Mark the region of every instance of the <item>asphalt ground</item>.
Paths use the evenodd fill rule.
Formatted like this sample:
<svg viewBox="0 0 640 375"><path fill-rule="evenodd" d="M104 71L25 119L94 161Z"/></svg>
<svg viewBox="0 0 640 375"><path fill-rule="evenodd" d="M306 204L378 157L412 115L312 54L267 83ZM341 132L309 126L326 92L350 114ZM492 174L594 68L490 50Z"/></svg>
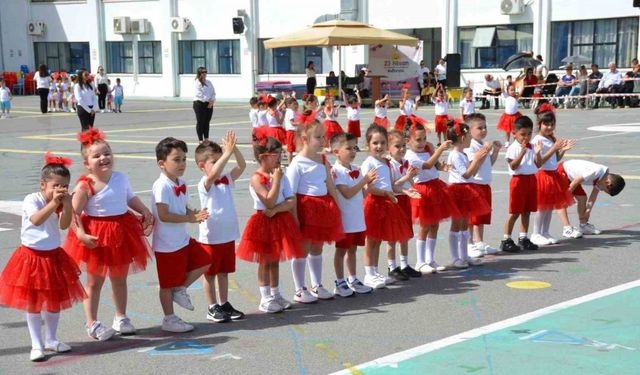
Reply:
<svg viewBox="0 0 640 375"><path fill-rule="evenodd" d="M189 289L196 309L193 313L176 307L178 315L197 327L188 334L167 334L160 330L162 314L157 295L158 287L154 262L145 272L129 277L129 314L139 334L99 343L87 337L83 328L84 316L81 305L62 312L57 336L74 348L70 354L48 356L48 360L38 364L28 361L30 342L22 311L0 308L0 373L87 374L208 373L320 374L347 369L359 372L354 366L369 361L640 278L640 214L640 154L636 145L640 143L639 109L558 110L557 136L578 139L578 145L565 157L593 160L626 177L627 187L617 198L600 194L591 221L605 231L602 235L567 241L532 252L488 257L484 266L464 271L453 271L416 279L367 295L303 305L281 314L266 315L258 311L257 265L239 261L230 283L230 302L248 315L245 320L222 325L206 321L206 302L199 282ZM37 190L44 151L73 157L72 181L84 172L75 138L80 126L75 113L39 114L37 97L14 97L12 119L0 119L0 154L2 169L0 184L0 264L2 268L20 241L20 206L24 196ZM96 126L105 131L116 158L116 169L128 174L133 189L148 205L151 186L159 174L154 155L155 143L168 135L188 141L190 159L196 144L195 119L190 102L125 99L123 114L106 113L96 115ZM249 145L248 106L243 103L216 103L210 137L217 140L230 128L238 134L241 149L249 163L234 192L241 230L252 212L252 202L248 192L248 179L256 166ZM494 167L493 224L486 229L485 241L497 247L507 213L508 179L506 163L502 154ZM109 285L105 284L98 318L110 326L114 314ZM191 206L199 207L195 185L201 176L192 159L185 174L189 187ZM448 263L448 223L442 223L435 257L442 264ZM333 288L332 246L325 246L323 281L329 290ZM286 297L292 299L293 286L289 264L281 264L281 289ZM505 284L514 281L544 281L551 286L539 289L513 289ZM488 110L489 139L504 139L494 128L501 111ZM418 114L432 121L432 107L421 107ZM554 215L551 232L559 237L562 226ZM372 109L363 110L363 125L372 120ZM410 262L415 263L414 240L410 241ZM580 369L581 374L604 372L586 367ZM197 236L197 225L189 226L191 236ZM367 156L363 151L355 161L359 163ZM393 122L398 109L392 109L389 114ZM361 248L358 271L362 278ZM424 373L445 373L425 368ZM570 217L577 224L574 207ZM383 255L379 267L385 269ZM473 373L489 373L486 368ZM338 119L344 123L344 111Z"/></svg>

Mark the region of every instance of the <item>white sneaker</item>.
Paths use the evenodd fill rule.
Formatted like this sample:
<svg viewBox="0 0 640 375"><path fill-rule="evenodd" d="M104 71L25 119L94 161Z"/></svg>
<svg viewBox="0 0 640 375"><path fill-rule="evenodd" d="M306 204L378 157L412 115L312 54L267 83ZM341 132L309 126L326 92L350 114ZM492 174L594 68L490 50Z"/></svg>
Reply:
<svg viewBox="0 0 640 375"><path fill-rule="evenodd" d="M85 325L86 330L88 335L93 338L99 341L105 341L109 339L117 332L111 328L106 327L99 321L95 321L90 328Z"/></svg>
<svg viewBox="0 0 640 375"><path fill-rule="evenodd" d="M317 298L310 293L304 286L302 289L300 289L296 290L294 297L295 302L308 304L309 303L313 303L317 302Z"/></svg>
<svg viewBox="0 0 640 375"><path fill-rule="evenodd" d="M422 275L428 275L436 272L436 270L426 263L421 263L423 264L416 264L415 269L420 272L421 272Z"/></svg>
<svg viewBox="0 0 640 375"><path fill-rule="evenodd" d="M104 113L105 112L102 108L102 110L100 110L100 113Z"/></svg>
<svg viewBox="0 0 640 375"><path fill-rule="evenodd" d="M281 312L285 309L280 304L276 302L275 298L272 296L266 298L262 298L259 305L259 310L266 313L276 313Z"/></svg>
<svg viewBox="0 0 640 375"><path fill-rule="evenodd" d="M478 243L481 244L482 248L481 251L482 251L484 255L491 255L496 254L500 251L496 248L494 248L489 245L483 242Z"/></svg>
<svg viewBox="0 0 640 375"><path fill-rule="evenodd" d="M321 300L326 300L333 299L335 295L331 293L327 290L320 284L315 286L310 290L311 294L317 298Z"/></svg>
<svg viewBox="0 0 640 375"><path fill-rule="evenodd" d="M375 277L376 277L386 284L384 285L389 285L394 284L396 280L390 277L382 275L383 274L377 273L376 273Z"/></svg>
<svg viewBox="0 0 640 375"><path fill-rule="evenodd" d="M532 234L530 239L533 244L540 246L545 246L551 244L551 242L545 237L540 234Z"/></svg>
<svg viewBox="0 0 640 375"><path fill-rule="evenodd" d="M44 350L42 349L31 349L30 354L30 360L34 362L39 362L44 361L45 357Z"/></svg>
<svg viewBox="0 0 640 375"><path fill-rule="evenodd" d="M344 280L338 283L337 279L334 283L335 283L335 287L333 292L335 296L346 297L350 297L354 295L354 290L353 290L348 286L346 281Z"/></svg>
<svg viewBox="0 0 640 375"><path fill-rule="evenodd" d="M385 284L384 280L379 278L374 275L365 275L364 280L364 285L365 285L372 288L373 289L381 289L386 287L386 282Z"/></svg>
<svg viewBox="0 0 640 375"><path fill-rule="evenodd" d="M542 236L546 238L549 242L551 244L557 244L558 242L558 240L550 235L550 233L547 232L542 234Z"/></svg>
<svg viewBox="0 0 640 375"><path fill-rule="evenodd" d="M47 344L45 346L45 351L49 351L59 353L63 353L70 352L72 348L67 344L62 342L58 342Z"/></svg>
<svg viewBox="0 0 640 375"><path fill-rule="evenodd" d="M135 334L136 330L132 324L127 316L120 317L114 317L112 328L118 333L122 335L131 335Z"/></svg>
<svg viewBox="0 0 640 375"><path fill-rule="evenodd" d="M170 315L163 318L161 330L165 331L177 333L182 333L192 331L194 328L194 326L185 322L176 315Z"/></svg>
<svg viewBox="0 0 640 375"><path fill-rule="evenodd" d="M478 258L466 257L468 258L464 261L469 265L474 266L480 266L484 264L484 262L482 259Z"/></svg>
<svg viewBox="0 0 640 375"><path fill-rule="evenodd" d="M172 293L173 301L180 306L188 310L193 311L194 311L194 307L191 302L190 300L190 296L189 296L185 287L180 287L182 288L177 288L172 290Z"/></svg>
<svg viewBox="0 0 640 375"><path fill-rule="evenodd" d="M564 226L562 235L563 237L572 239L581 238L583 235L583 233L575 227L569 226L570 227L565 227Z"/></svg>
<svg viewBox="0 0 640 375"><path fill-rule="evenodd" d="M286 299L280 294L279 293L275 295L273 295L273 297L276 303L277 303L285 310L293 308L291 302Z"/></svg>
<svg viewBox="0 0 640 375"><path fill-rule="evenodd" d="M587 224L580 224L580 230L583 234L592 235L597 235L602 233L602 231L596 228L593 224L589 223L585 223Z"/></svg>
<svg viewBox="0 0 640 375"><path fill-rule="evenodd" d="M372 292L373 288L370 287L363 284L360 280L356 278L353 282L353 283L348 282L347 280L347 284L351 290L358 294L367 294Z"/></svg>
<svg viewBox="0 0 640 375"><path fill-rule="evenodd" d="M485 254L483 250L483 246L482 242L477 244L472 244L468 246L468 256L471 258L479 258L485 255Z"/></svg>
<svg viewBox="0 0 640 375"><path fill-rule="evenodd" d="M448 268L455 269L465 269L469 267L469 265L467 262L460 259L457 259L449 265Z"/></svg>
<svg viewBox="0 0 640 375"><path fill-rule="evenodd" d="M439 265L437 262L433 261L434 262L429 263L429 266L433 268L437 272L441 272L446 270L446 267L444 266Z"/></svg>

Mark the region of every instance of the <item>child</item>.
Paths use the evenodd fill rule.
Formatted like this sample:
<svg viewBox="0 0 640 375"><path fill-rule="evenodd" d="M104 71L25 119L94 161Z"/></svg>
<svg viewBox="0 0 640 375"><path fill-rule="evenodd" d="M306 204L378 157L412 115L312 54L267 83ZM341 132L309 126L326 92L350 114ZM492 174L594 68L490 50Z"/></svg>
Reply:
<svg viewBox="0 0 640 375"><path fill-rule="evenodd" d="M12 97L11 91L6 86L5 81L0 77L0 106L2 110L2 114L0 118L10 118L11 103Z"/></svg>
<svg viewBox="0 0 640 375"><path fill-rule="evenodd" d="M186 288L199 278L212 264L211 258L204 248L187 233L187 223L201 223L209 217L208 209L194 210L187 207L188 201L187 186L181 177L186 167L187 146L184 142L168 136L159 142L155 150L158 165L161 170L160 177L154 182L152 190L152 210L155 221L152 242L152 248L155 253L160 290L159 297L163 312L162 331L179 333L191 331L195 328L174 314L173 302L186 309L193 311L194 309Z"/></svg>
<svg viewBox="0 0 640 375"><path fill-rule="evenodd" d="M461 116L465 122L469 116L475 112L475 101L473 95L473 90L469 87L465 87L463 90L463 98L460 102L459 106L461 115Z"/></svg>
<svg viewBox="0 0 640 375"><path fill-rule="evenodd" d="M57 87L56 82L52 81L51 81L49 89L48 98L48 112L53 112L57 111L56 107L57 91Z"/></svg>
<svg viewBox="0 0 640 375"><path fill-rule="evenodd" d="M258 97L254 96L250 98L249 103L250 107L249 116L250 122L252 126L253 133L255 133L255 129L257 129L258 128L260 124L258 120L259 102L259 101Z"/></svg>
<svg viewBox="0 0 640 375"><path fill-rule="evenodd" d="M62 75L59 75L57 79L56 86L56 94L58 94L54 97L56 105L56 110L59 112L63 112L63 105L64 97L66 89L63 84L63 79Z"/></svg>
<svg viewBox="0 0 640 375"><path fill-rule="evenodd" d="M330 96L325 99L324 110L325 119L323 124L325 131L325 143L324 147L327 148L329 147L329 142L335 135L340 134L345 132L337 121L339 106L335 106L334 103L333 97Z"/></svg>
<svg viewBox="0 0 640 375"><path fill-rule="evenodd" d="M473 161L469 161L463 150L471 144L470 128L464 123L457 120L450 120L447 125L447 140L452 142L453 149L449 154L447 163L450 167L449 172L449 183L448 190L456 206L455 212L452 216L449 238L450 252L452 260L451 268L466 268L470 265L479 265L483 262L478 258L469 257L468 246L469 237L468 224L470 216L479 216L490 213L491 209L487 201L472 184L473 178L491 151L491 144L486 144L475 153Z"/></svg>
<svg viewBox="0 0 640 375"><path fill-rule="evenodd" d="M105 141L104 134L94 128L79 134L85 166L89 173L79 179L73 193L74 227L69 233L64 248L76 262L86 268L87 274L86 290L88 297L84 302L87 335L100 341L108 340L117 332L123 335L135 334L135 329L126 314L127 300L127 274L143 271L146 267L149 256L149 246L145 238L145 229L151 227L153 220L151 213L133 192L126 174L114 170L114 156L109 144ZM106 327L97 319L101 290L107 275L111 282L115 311L112 329ZM130 209L143 216L143 221L131 213Z"/></svg>
<svg viewBox="0 0 640 375"><path fill-rule="evenodd" d="M538 128L538 133L532 140L533 145L540 144L542 166L536 174L537 188L537 211L535 216L531 241L539 246L554 244L558 241L550 235L549 230L553 210L565 209L575 202L569 188L569 181L557 171L558 163L566 151L571 149L576 144L575 140L556 139L554 133L556 125L555 108L549 104L544 104L536 109ZM563 236L570 238L581 238L581 233L570 225L568 219L563 222L564 227Z"/></svg>
<svg viewBox="0 0 640 375"><path fill-rule="evenodd" d="M72 74L71 79L71 83L69 89L69 97L68 101L70 109L70 111L75 112L77 110L75 98L74 91L75 86L77 82L77 76Z"/></svg>
<svg viewBox="0 0 640 375"><path fill-rule="evenodd" d="M298 110L298 103L296 97L290 97L286 99L286 109L284 117L284 122L286 134L287 155L288 163L290 164L293 158L293 154L296 150L297 117L299 117Z"/></svg>
<svg viewBox="0 0 640 375"><path fill-rule="evenodd" d="M511 176L509 192L509 215L504 227L504 236L499 249L505 252L518 252L522 250L537 250L538 246L532 243L527 236L530 213L537 211L537 185L535 173L542 164L541 159L541 145L537 144L532 146L530 142L533 128L533 124L530 118L526 116L521 116L514 121L514 143L509 146L506 153L506 158ZM518 245L510 238L516 221L521 216Z"/></svg>
<svg viewBox="0 0 640 375"><path fill-rule="evenodd" d="M389 121L387 117L387 108L392 104L387 93L383 98L375 101L375 105L374 112L375 113L373 123L381 126L388 130L389 127Z"/></svg>
<svg viewBox="0 0 640 375"><path fill-rule="evenodd" d="M501 116L497 124L497 129L501 131L505 132L506 141L504 145L508 149L511 135L514 131L514 121L522 115L518 110L518 103L516 96L515 86L511 85L507 87L507 91L503 93L503 97L505 102L505 108L504 112Z"/></svg>
<svg viewBox="0 0 640 375"><path fill-rule="evenodd" d="M444 271L446 268L437 264L434 257L439 222L448 218L455 212L455 205L447 190L446 184L439 179L439 170L445 169L445 165L439 162L440 155L450 146L451 141L445 141L434 151L433 145L426 141L426 130L422 124L409 123L409 148L405 156L411 166L417 168L419 172L413 179L415 189L420 195L419 199L411 198L412 214L412 219L420 225L416 244L417 258L416 269L423 274L430 274L436 272Z"/></svg>
<svg viewBox="0 0 640 375"><path fill-rule="evenodd" d="M69 112L69 106L70 88L69 79L67 75L64 75L63 78L61 86L60 99L60 105L61 111L65 112Z"/></svg>
<svg viewBox="0 0 640 375"><path fill-rule="evenodd" d="M107 112L109 113L113 112L113 87L111 84L111 83L110 79L107 79L107 93L108 91L107 98Z"/></svg>
<svg viewBox="0 0 640 375"><path fill-rule="evenodd" d="M420 195L413 188L411 184L412 179L417 175L418 169L409 165L408 161L404 159L406 151L406 145L404 133L394 129L388 132L389 148L389 157L391 172L392 189L400 207L407 218L412 238L413 236L413 229L411 223L411 207L410 198L420 199ZM423 275L411 267L408 262L408 241L403 241L399 242L401 254L400 259L401 266L397 266L395 254L395 247L396 243L392 241L387 243L387 255L389 276L397 281L405 281L412 277L420 277Z"/></svg>
<svg viewBox="0 0 640 375"><path fill-rule="evenodd" d="M401 99L399 105L400 111L400 115L396 120L394 128L401 131L404 131L407 121L407 117L411 118L413 122L426 126L427 121L415 115L414 112L417 111L418 105L420 98L419 96L416 96L415 101L409 97L409 85L410 84L406 83L402 85L401 91L402 89Z"/></svg>
<svg viewBox="0 0 640 375"><path fill-rule="evenodd" d="M559 163L558 172L570 181L569 189L577 201L577 208L580 225L579 229L581 233L589 235L597 235L602 232L589 222L590 215L600 190L612 196L616 196L625 188L625 181L623 177L617 174L610 173L608 167L588 161L582 160L569 160L564 162ZM586 193L581 185L589 185L594 186L588 199ZM566 207L565 209L558 210L562 220L568 222Z"/></svg>
<svg viewBox="0 0 640 375"><path fill-rule="evenodd" d="M346 92L342 91L343 99L347 106L347 132L355 137L356 145L356 151L359 151L358 144L358 140L361 136L360 122L361 100L358 89L355 89L355 101L353 97L347 98Z"/></svg>
<svg viewBox="0 0 640 375"><path fill-rule="evenodd" d="M121 108L121 107L123 103L124 93L120 78L116 78L116 84L113 88L113 98L115 106L114 112L121 113L122 113Z"/></svg>
<svg viewBox="0 0 640 375"><path fill-rule="evenodd" d="M436 84L436 89L433 94L432 99L434 103L435 117L435 130L438 138L438 142L437 146L440 146L442 142L442 138L446 138L448 114L448 100L445 88L439 83Z"/></svg>
<svg viewBox="0 0 640 375"><path fill-rule="evenodd" d="M87 297L79 280L80 269L61 247L60 229L64 230L69 227L72 217L71 195L67 193L71 174L67 168L71 163L70 159L54 157L47 153L44 166L41 171L40 191L26 196L23 202L23 208L21 234L21 246L17 248L7 263L0 277L0 305L26 311L26 320L31 339L30 361L45 361L45 350L60 353L71 351L71 347L56 338L60 310L68 308ZM41 313L45 316L45 339L43 343Z"/></svg>
<svg viewBox="0 0 640 375"><path fill-rule="evenodd" d="M364 197L363 191L365 185L374 181L377 177L375 169L370 171L367 175L362 175L358 167L352 163L356 156L356 139L351 133L343 133L333 137L331 141L331 149L337 159L332 168L331 172L338 195L338 204L340 208L345 235L343 240L336 242L336 252L334 256L334 265L336 276L334 294L343 297L353 296L354 292L359 294L370 293L373 289L361 283L356 276L356 247L365 245L366 230L363 205ZM345 282L344 276L344 268L345 260L349 276Z"/></svg>
<svg viewBox="0 0 640 375"><path fill-rule="evenodd" d="M246 166L244 159L236 144L236 136L229 130L223 140L223 149L217 144L206 140L195 149L195 160L199 169L203 172L203 176L198 184L198 190L201 206L211 213L207 220L200 223L199 228L199 241L211 257L210 267L205 271L203 284L208 304L207 319L216 322L226 322L243 318L244 314L234 308L227 300L228 292L228 273L235 273L235 240L240 237L232 190L235 186L235 182L242 174ZM232 154L236 160L236 166L229 172L225 173L224 168ZM216 285L220 297L216 299Z"/></svg>
<svg viewBox="0 0 640 375"><path fill-rule="evenodd" d="M267 105L270 100L271 96L264 94L260 96L258 106L258 110L256 115L258 124L257 128L255 128L253 132L255 136L260 137L266 137L269 128L267 115L268 111Z"/></svg>
<svg viewBox="0 0 640 375"><path fill-rule="evenodd" d="M286 139L286 134L285 130L283 126L284 119L283 115L281 111L284 107L285 102L283 99L279 104L275 97L268 95L264 98L267 108L266 117L268 128L266 131L266 135L269 137L276 138L282 145Z"/></svg>
<svg viewBox="0 0 640 375"><path fill-rule="evenodd" d="M499 151L502 147L501 142L495 141L490 143L492 150L489 157L485 157L483 161L471 181L475 188L488 204L491 209L492 206L492 193L491 189L492 173L492 167L495 163L499 155ZM498 250L484 243L484 225L491 225L491 211L484 215L473 215L469 218L470 232L473 236L473 241L468 249L470 257L480 257L489 254L496 254ZM464 151L470 161L474 161L476 153L486 146L483 142L487 135L487 128L486 119L484 115L480 113L474 113L467 116L466 123L470 129L470 135L471 139L469 147L464 149Z"/></svg>
<svg viewBox="0 0 640 375"><path fill-rule="evenodd" d="M389 160L384 157L387 152L388 139L387 130L381 126L373 124L367 129L366 138L369 155L361 165L362 173L367 174L372 170L376 170L377 176L376 180L366 184L367 194L364 204L364 211L367 237L364 258L365 273L364 284L375 289L383 288L395 281L391 278L381 275L378 271L379 249L382 241L399 242L407 241L412 237L411 222L398 204L398 201L393 192L393 183L391 179L391 169Z"/></svg>
<svg viewBox="0 0 640 375"><path fill-rule="evenodd" d="M260 166L250 179L249 191L253 199L255 212L248 220L239 245L237 254L240 259L259 263L258 272L258 280L261 297L259 310L268 313L275 313L291 308L291 303L284 298L279 291L279 261L304 257L301 245L302 237L291 211L295 209L295 198L286 178L284 178L280 165L282 146L276 139L269 137L254 141L254 154Z"/></svg>
<svg viewBox="0 0 640 375"><path fill-rule="evenodd" d="M297 196L296 212L303 239L302 247L306 257L297 258L292 260L292 271L296 290L294 298L295 302L308 303L314 302L318 299L331 299L335 296L322 286L322 248L324 242L334 242L344 239L344 234L340 212L337 202L337 194L330 176L330 168L324 156L320 154L325 144L324 133L324 128L314 117L314 112L305 112L299 122L299 134L303 147L286 170L286 176L291 189ZM312 287L309 294L305 286L305 263L308 263Z"/></svg>

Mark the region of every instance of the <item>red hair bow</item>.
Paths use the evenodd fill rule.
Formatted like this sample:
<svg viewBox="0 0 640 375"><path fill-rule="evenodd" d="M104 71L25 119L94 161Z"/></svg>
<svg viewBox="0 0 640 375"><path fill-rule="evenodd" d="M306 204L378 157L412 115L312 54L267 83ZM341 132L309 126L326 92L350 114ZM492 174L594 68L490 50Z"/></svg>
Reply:
<svg viewBox="0 0 640 375"><path fill-rule="evenodd" d="M95 195L95 191L93 186L94 182L89 176L85 175L79 177L76 183L79 185L82 184L86 185L86 186L89 190L91 194L91 195Z"/></svg>
<svg viewBox="0 0 640 375"><path fill-rule="evenodd" d="M260 96L260 100L263 104L268 105L272 102L276 100L275 98L270 95L263 94Z"/></svg>
<svg viewBox="0 0 640 375"><path fill-rule="evenodd" d="M71 159L53 155L51 152L47 152L44 157L44 159L45 165L54 164L60 164L66 167L68 167L72 165L72 161Z"/></svg>
<svg viewBox="0 0 640 375"><path fill-rule="evenodd" d="M555 107L552 105L548 103L543 103L538 109L538 114L541 114L545 112L551 112L555 113Z"/></svg>
<svg viewBox="0 0 640 375"><path fill-rule="evenodd" d="M268 185L270 182L270 177L264 175L260 173L258 173L260 177L260 184L263 185Z"/></svg>
<svg viewBox="0 0 640 375"><path fill-rule="evenodd" d="M90 146L94 143L105 140L105 136L103 132L102 132L96 128L92 128L88 130L78 133L78 139L82 145L86 146Z"/></svg>
<svg viewBox="0 0 640 375"><path fill-rule="evenodd" d="M306 114L303 113L299 115L297 119L297 123L300 125L308 125L312 123L316 120L317 114L318 113L314 110L313 109L310 113Z"/></svg>
<svg viewBox="0 0 640 375"><path fill-rule="evenodd" d="M459 137L461 137L464 133L461 125L465 122L458 118L453 118L451 119L454 123L454 128L455 134Z"/></svg>
<svg viewBox="0 0 640 375"><path fill-rule="evenodd" d="M348 172L349 176L353 179L357 179L359 177L360 173L360 171L358 170L352 170Z"/></svg>
<svg viewBox="0 0 640 375"><path fill-rule="evenodd" d="M408 161L406 159L401 165L399 169L401 174L405 174L403 173L408 169L409 165Z"/></svg>

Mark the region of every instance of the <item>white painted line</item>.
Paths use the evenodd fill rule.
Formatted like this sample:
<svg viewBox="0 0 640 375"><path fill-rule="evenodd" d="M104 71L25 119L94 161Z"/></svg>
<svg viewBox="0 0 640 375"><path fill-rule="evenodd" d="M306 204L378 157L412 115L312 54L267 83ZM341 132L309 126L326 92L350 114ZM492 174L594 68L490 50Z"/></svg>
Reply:
<svg viewBox="0 0 640 375"><path fill-rule="evenodd" d="M10 231L14 229L6 228L0 228L0 232Z"/></svg>
<svg viewBox="0 0 640 375"><path fill-rule="evenodd" d="M620 135L627 134L627 132L617 132L619 133L606 134L602 135L585 137L581 138L580 138L575 139L579 141L583 140L594 139L608 137Z"/></svg>
<svg viewBox="0 0 640 375"><path fill-rule="evenodd" d="M398 353L393 354L343 370L334 373L331 375L349 375L353 374L353 369L362 370L369 367L381 368L382 367L396 367L399 362L406 360L456 344L484 335L526 322L533 319L601 298L633 288L640 287L640 279L596 292L587 295L563 302L528 313L468 331Z"/></svg>
<svg viewBox="0 0 640 375"><path fill-rule="evenodd" d="M7 213L19 216L22 216L22 206L23 202L21 201L8 201L0 200L0 212Z"/></svg>
<svg viewBox="0 0 640 375"><path fill-rule="evenodd" d="M634 123L612 124L605 125L593 126L586 129L593 131L606 132L640 132L640 123Z"/></svg>

